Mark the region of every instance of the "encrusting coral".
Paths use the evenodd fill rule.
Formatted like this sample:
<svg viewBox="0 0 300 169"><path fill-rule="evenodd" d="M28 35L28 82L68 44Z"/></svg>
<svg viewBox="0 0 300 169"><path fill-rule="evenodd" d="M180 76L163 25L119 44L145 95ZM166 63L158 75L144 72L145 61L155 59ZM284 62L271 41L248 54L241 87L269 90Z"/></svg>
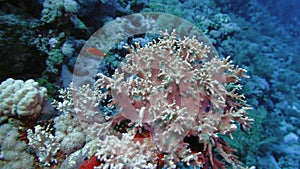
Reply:
<svg viewBox="0 0 300 169"><path fill-rule="evenodd" d="M222 59L217 57L209 58L210 48L195 38L185 38L181 40L176 38L175 29L170 36L167 32L161 32L161 38L142 47L137 43L132 47L127 46L129 53L126 57L126 61L117 69L111 78L99 73L99 80L94 84L102 92L100 99L106 99L110 94L113 98L110 104L120 108L120 112L101 125L106 129L113 128L117 125L124 124L123 129L118 132L107 130L103 133L99 133L102 139L99 144L99 149L96 154L101 163L99 168L132 168L136 167L147 168L175 168L177 163L182 162L188 165L192 164L202 168L225 168L226 163L231 164L234 168L238 167L243 168L235 155L233 150L219 135L229 135L236 130L238 125L242 128L248 128L253 120L247 116L247 110L251 108L246 103L243 95L238 93L241 87L238 83L240 77L246 77L244 69L234 66L229 57Z"/></svg>
<svg viewBox="0 0 300 169"><path fill-rule="evenodd" d="M34 157L30 152L26 143L25 142L20 140L20 135L18 131L18 126L8 123L1 125L0 126L0 168L5 169L20 169L24 168L24 166L27 168L34 168Z"/></svg>

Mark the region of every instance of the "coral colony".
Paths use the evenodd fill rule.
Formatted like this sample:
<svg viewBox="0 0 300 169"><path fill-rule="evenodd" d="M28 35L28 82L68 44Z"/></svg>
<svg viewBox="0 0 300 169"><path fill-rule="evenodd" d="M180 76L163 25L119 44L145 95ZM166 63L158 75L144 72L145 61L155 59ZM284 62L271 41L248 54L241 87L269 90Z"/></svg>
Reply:
<svg viewBox="0 0 300 169"><path fill-rule="evenodd" d="M143 47L138 43L125 47L129 52L121 64L110 78L100 72L94 88L88 85L83 85L78 88L72 82L69 88L60 90L60 100L54 100L53 105L62 113L45 124L38 124L21 129L20 140L26 142L31 149L31 153L25 151L26 145L20 143L19 152L10 151L10 140L16 140L18 136L18 125L13 123L2 126L0 131L4 131L0 139L3 151L2 155L4 160L13 162L15 158L21 156L27 159L26 166L33 166L34 158L40 162L38 165L44 167L58 165L64 168L98 169L103 168L119 169L140 168L177 168L183 166L206 169L211 168L227 168L229 164L234 168L245 168L234 154L235 150L229 146L224 137L232 137L231 133L235 131L238 126L244 129L248 128L253 120L247 116L247 110L251 109L240 92L241 86L239 82L240 77L248 78L245 74L246 70L233 65L229 57L221 59L216 56L211 57L209 47L194 37L190 38L178 39L174 30L170 35L167 31L161 33L161 37L155 41L150 42ZM11 118L22 118L33 121L46 111L45 107L47 98L46 89L37 85L33 80L22 81L9 78L0 84L1 112L1 122ZM99 112L100 103L107 102ZM10 127L10 133L4 132Z"/></svg>
<svg viewBox="0 0 300 169"><path fill-rule="evenodd" d="M206 45L193 38L177 39L174 30L170 35L166 32L161 33L161 38L156 42L151 42L142 48L138 43L133 46L127 46L129 53L126 57L126 61L117 69L111 78L99 73L99 80L94 84L98 89L103 91L99 98L106 99L111 95L110 106L114 106L120 109L118 114L110 118L107 122L102 124L106 126L107 131L100 134L101 138L96 155L100 163L96 168L174 168L180 163L202 168L226 168L226 164L230 164L235 168L243 168L237 158L233 153L234 151L219 135L230 135L240 126L246 129L253 120L247 116L246 111L251 108L245 103L244 96L237 91L242 87L238 84L239 77L248 77L244 75L245 70L233 65L229 58L221 59L217 57L209 58L207 54L211 51Z"/></svg>
<svg viewBox="0 0 300 169"><path fill-rule="evenodd" d="M295 169L300 168L300 40L300 14L299 9L300 1L272 0L229 1L223 0L85 0L49 0L5 1L1 0L0 9L0 169L97 169L101 168L118 169L142 169L146 168L161 169L227 169L259 168L265 169L274 168Z"/></svg>

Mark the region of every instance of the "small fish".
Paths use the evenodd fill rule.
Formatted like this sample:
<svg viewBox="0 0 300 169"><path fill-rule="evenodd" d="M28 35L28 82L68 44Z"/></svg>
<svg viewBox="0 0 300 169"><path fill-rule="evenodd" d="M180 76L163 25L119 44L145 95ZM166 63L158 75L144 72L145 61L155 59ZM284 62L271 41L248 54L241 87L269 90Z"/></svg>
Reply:
<svg viewBox="0 0 300 169"><path fill-rule="evenodd" d="M88 53L95 56L105 57L107 55L104 53L100 50L96 48L87 48L86 51Z"/></svg>
<svg viewBox="0 0 300 169"><path fill-rule="evenodd" d="M249 30L249 27L243 27L242 30Z"/></svg>

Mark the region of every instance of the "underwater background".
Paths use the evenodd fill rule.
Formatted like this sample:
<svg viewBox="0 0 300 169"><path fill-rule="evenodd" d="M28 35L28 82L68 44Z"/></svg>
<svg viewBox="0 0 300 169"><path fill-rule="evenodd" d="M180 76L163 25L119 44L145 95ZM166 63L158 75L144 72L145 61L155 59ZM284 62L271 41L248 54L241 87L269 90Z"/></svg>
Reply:
<svg viewBox="0 0 300 169"><path fill-rule="evenodd" d="M244 166L254 166L258 169L295 169L300 168L300 43L300 0L236 0L232 1L224 0L79 0L0 0L0 83L1 120L0 133L0 168L68 168L65 159L72 154L86 145L85 134L83 130L66 117L62 117L59 111L51 106L52 101L62 99L60 90L68 87L74 74L78 75L83 72L74 72L74 67L78 56L88 39L99 29L106 24L120 17L132 14L146 12L160 12L174 15L190 22L204 33L215 48L220 58L225 58L230 55L233 63L247 70L248 78L240 80L243 87L240 92L244 94L248 104L253 108L248 114L254 121L251 128L245 132L242 128L232 133L233 139L223 138L231 147L237 149L236 154ZM26 93L30 90L36 90L38 99L34 104L41 103L42 107L38 107L34 110L45 114L41 117L35 117L33 112L27 113L32 117L23 117L15 113L8 114L4 111L12 112L17 107L9 107L4 99L19 93L5 93L8 88L17 84L19 89L27 79L32 79L39 84L27 82L35 87L21 91ZM59 141L63 148L52 146L54 154L42 160L37 158L42 155L32 150L39 147L30 146L30 131L38 125L43 126L44 122L49 124L46 130L53 134L54 130L64 133L60 136ZM118 66L127 52L118 45L106 54L114 56L105 58L105 65L101 64L98 69L108 75ZM146 34L124 40L120 46L137 41L150 41ZM101 110L114 115L116 110L110 110L102 104ZM88 51L95 55L105 55L99 50L92 50ZM45 142L52 137L45 137ZM24 81L15 82L11 79ZM1 83L11 78L7 83ZM186 165L181 168L191 168ZM55 108L60 107L58 102ZM20 99L25 98L25 93Z"/></svg>

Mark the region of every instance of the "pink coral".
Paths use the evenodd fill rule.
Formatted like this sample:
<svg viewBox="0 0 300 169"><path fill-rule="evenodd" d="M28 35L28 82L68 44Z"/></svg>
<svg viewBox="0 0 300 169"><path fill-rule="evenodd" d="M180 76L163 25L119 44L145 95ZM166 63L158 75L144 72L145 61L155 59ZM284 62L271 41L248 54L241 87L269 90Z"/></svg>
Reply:
<svg viewBox="0 0 300 169"><path fill-rule="evenodd" d="M100 78L94 86L108 90L101 95L103 99L109 94L113 96L113 104L120 108L120 113L116 116L110 119L109 125L117 124L123 120L131 120L126 132L132 135L133 145L138 144L145 144L143 141L134 143L138 133L142 135L145 130L151 133L151 148L147 147L152 152L151 156L141 145L139 153L148 153L145 157L159 157L163 153L163 158L160 158L159 162L163 161L164 167L174 168L177 162L184 162L188 164L192 164L206 168L213 165L213 168L225 168L224 163L216 159L214 153L215 148L226 162L235 166L239 166L238 158L232 154L233 150L217 135L228 135L237 129L237 122L244 127L248 127L253 120L247 116L246 111L251 108L245 103L244 97L236 91L242 87L238 84L239 77L248 77L244 75L245 70L233 65L229 58L221 59L217 57L209 58L210 48L195 38L185 38L182 40L177 39L174 30L170 35L166 32L161 32L162 38L157 42L150 42L144 48L135 43L135 47L126 46L130 53L126 56L126 60L115 72L111 78L99 73ZM116 158L123 155L118 151L110 150L111 155L106 157ZM100 148L98 155L102 160L105 153ZM193 143L186 141L188 136L197 139ZM153 163L153 160L149 160L145 163ZM201 147L196 150L192 146ZM119 137L118 144L123 138ZM108 141L101 141L102 145Z"/></svg>

